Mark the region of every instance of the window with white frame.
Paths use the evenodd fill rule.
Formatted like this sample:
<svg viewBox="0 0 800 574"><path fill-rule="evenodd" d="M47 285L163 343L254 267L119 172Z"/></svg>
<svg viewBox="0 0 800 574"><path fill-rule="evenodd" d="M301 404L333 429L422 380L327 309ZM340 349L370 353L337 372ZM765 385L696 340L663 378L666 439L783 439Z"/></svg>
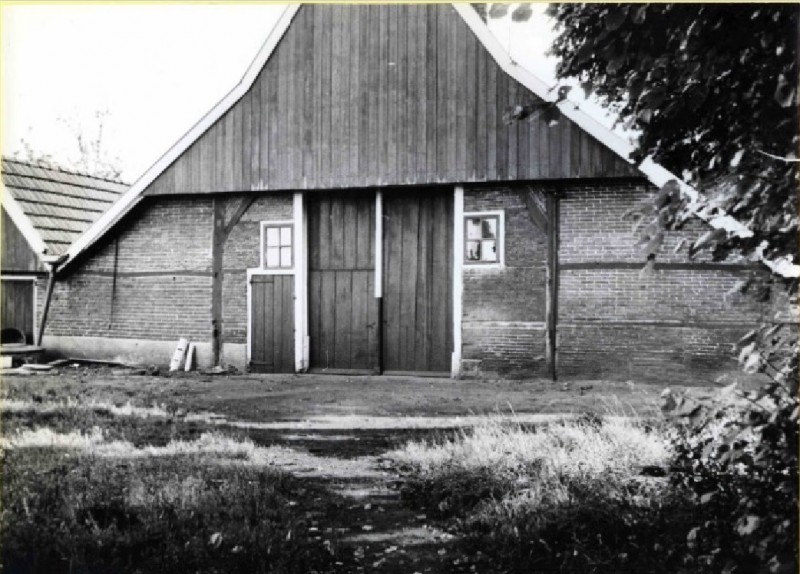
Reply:
<svg viewBox="0 0 800 574"><path fill-rule="evenodd" d="M482 213L469 213L464 215L464 265L503 265L503 212L484 212Z"/></svg>
<svg viewBox="0 0 800 574"><path fill-rule="evenodd" d="M294 263L293 224L285 222L262 222L261 234L262 244L262 263L261 267L264 269L291 269Z"/></svg>

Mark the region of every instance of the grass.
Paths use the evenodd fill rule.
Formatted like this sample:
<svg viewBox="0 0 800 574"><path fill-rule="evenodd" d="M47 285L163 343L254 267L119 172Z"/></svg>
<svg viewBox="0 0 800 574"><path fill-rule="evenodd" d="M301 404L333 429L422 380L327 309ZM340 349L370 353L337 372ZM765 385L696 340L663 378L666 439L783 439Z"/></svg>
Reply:
<svg viewBox="0 0 800 574"><path fill-rule="evenodd" d="M671 454L665 432L638 419L590 415L529 427L498 416L470 431L461 431L444 440L411 443L387 455L406 476L404 495L409 503L423 508L463 536L465 552L479 547L491 564L513 572L680 572L680 566L671 557L669 528L690 518L685 499L672 491L663 479L642 476L642 469L666 466Z"/></svg>
<svg viewBox="0 0 800 574"><path fill-rule="evenodd" d="M311 493L308 486L275 468L275 462L293 456L288 448L258 446L239 431L225 432L205 418L174 414L159 406L148 407L77 399L59 401L19 397L2 402L3 437L0 441L3 480L0 495L0 525L2 569L9 572L303 572L329 572L344 557L337 555L337 541L319 534L301 503L303 499L329 497L329 493Z"/></svg>

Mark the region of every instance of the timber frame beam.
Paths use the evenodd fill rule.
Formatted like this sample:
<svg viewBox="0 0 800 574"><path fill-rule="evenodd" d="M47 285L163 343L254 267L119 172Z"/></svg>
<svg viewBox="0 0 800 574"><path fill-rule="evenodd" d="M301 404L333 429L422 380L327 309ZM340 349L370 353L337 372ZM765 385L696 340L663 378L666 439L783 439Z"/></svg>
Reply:
<svg viewBox="0 0 800 574"><path fill-rule="evenodd" d="M212 250L211 254L212 266L211 317L212 323L212 353L214 366L220 364L222 341L223 304L222 300L224 272L223 267L224 247L228 237L232 230L256 198L255 193L242 198L235 210L227 222L225 220L227 202L222 198L215 197L213 201L212 220Z"/></svg>
<svg viewBox="0 0 800 574"><path fill-rule="evenodd" d="M548 374L554 382L558 379L557 341L559 274L559 256L560 208L560 196L558 190L549 190L546 195L547 241L546 264L546 361Z"/></svg>

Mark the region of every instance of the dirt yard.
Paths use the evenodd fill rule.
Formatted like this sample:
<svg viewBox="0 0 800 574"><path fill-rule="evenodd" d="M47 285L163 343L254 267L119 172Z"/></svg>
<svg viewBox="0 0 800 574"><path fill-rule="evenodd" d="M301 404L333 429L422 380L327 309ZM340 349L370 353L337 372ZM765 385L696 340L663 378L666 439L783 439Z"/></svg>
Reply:
<svg viewBox="0 0 800 574"><path fill-rule="evenodd" d="M310 517L310 532L335 537L341 548L334 572L474 572L477 565L452 550L453 536L441 530L425 513L404 506L397 491L399 477L381 455L409 440L440 436L471 425L488 415L499 415L522 424L534 424L565 414L593 413L619 415L648 416L656 414L660 386L603 381L459 381L447 379L384 377L211 375L141 376L122 369L66 365L54 373L3 377L2 393L5 405L26 412L53 412L63 407L101 409L118 416L143 417L135 443L146 445L164 445L178 435L158 421L161 416L181 419L183 437L211 427L231 436L246 439L269 450L272 464L308 485L311 492L327 494L300 501L298 507ZM45 419L9 419L4 412L4 434L37 427ZM78 416L72 426L61 430L89 432L88 424Z"/></svg>

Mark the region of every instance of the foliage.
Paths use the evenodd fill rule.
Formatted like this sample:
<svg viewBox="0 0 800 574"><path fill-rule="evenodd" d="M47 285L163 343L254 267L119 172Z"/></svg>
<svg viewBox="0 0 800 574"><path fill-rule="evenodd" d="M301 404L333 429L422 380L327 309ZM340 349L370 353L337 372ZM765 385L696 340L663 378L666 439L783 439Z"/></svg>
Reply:
<svg viewBox="0 0 800 574"><path fill-rule="evenodd" d="M635 161L649 156L708 194L705 212L710 217L724 212L749 226L754 233L749 239L721 231L708 233L695 248L709 248L719 260L734 250L750 255L766 240L765 256L771 259L796 255L798 226L796 202L797 96L797 42L798 8L794 5L715 5L648 4L644 5L559 4L550 6L549 13L555 20L558 33L551 52L559 58L557 75L581 79L582 86L619 115L621 123L639 132ZM662 193L650 219L659 225L648 230L652 239L651 254L657 252L659 228L687 219L686 197L677 197L673 186Z"/></svg>
<svg viewBox="0 0 800 574"><path fill-rule="evenodd" d="M798 108L797 80L798 10L797 5L561 4L549 6L558 34L550 52L559 58L557 75L578 79L587 96L591 94L616 113L624 127L638 134L632 160L639 162L650 156L705 194L692 205L676 181L668 182L651 200L641 206L637 233L650 267L664 244L665 230L681 226L696 214L721 223L688 246L690 255L708 249L717 261L733 255L762 257L772 261L796 261L798 238L797 182ZM774 268L775 276L764 288L742 280L735 289L763 300L772 298L774 315L768 323L746 335L738 345L744 371L769 380L753 392L727 390L728 400L696 400L684 395L666 394L664 411L681 423L673 440L676 451L674 489L690 491L702 514L687 534L685 560L695 562L695 568L722 572L795 571L797 551L797 429L798 421L797 316L781 311L797 308L797 281L792 272ZM728 215L750 227L752 236L732 232Z"/></svg>
<svg viewBox="0 0 800 574"><path fill-rule="evenodd" d="M731 234L726 226L710 230L690 246L690 255L707 248L717 260L735 253L795 261L798 242L797 177L797 43L798 9L796 5L587 5L559 4L549 7L559 32L551 51L559 58L558 76L580 78L583 88L619 114L620 122L639 133L635 161L649 156L703 191L707 199L694 209L709 219L730 215L751 228L752 237ZM673 485L690 489L704 512L687 536L689 553L715 572L795 571L797 550L797 317L780 311L768 323L746 335L739 344L743 370L768 380L755 391L741 392L728 388L729 400L696 401L685 396L665 395L665 411L683 423L674 439L678 470ZM662 246L665 229L679 226L693 216L676 182L668 182L651 203L644 206L638 233L648 258L652 261ZM798 281L778 270L772 284L773 310L795 308ZM764 291L743 280L736 288L764 299Z"/></svg>
<svg viewBox="0 0 800 574"><path fill-rule="evenodd" d="M320 571L329 568L332 557L328 549L306 533L307 525L292 512L287 497L296 487L287 476L272 471L243 467L200 464L190 459L105 459L60 454L50 449L21 449L4 451L2 505L0 524L3 542L1 552L3 568L10 572L301 572Z"/></svg>
<svg viewBox="0 0 800 574"><path fill-rule="evenodd" d="M771 372L771 381L753 390L738 390L736 383L725 388L721 397L701 400L665 391L663 410L679 424L673 440L676 448L674 486L690 490L702 511L702 518L686 536L690 551L716 572L796 572L798 552L798 438L797 353L785 353L787 346L780 339L787 337L796 340L795 326L780 325L753 330L742 339L740 359L747 369Z"/></svg>

